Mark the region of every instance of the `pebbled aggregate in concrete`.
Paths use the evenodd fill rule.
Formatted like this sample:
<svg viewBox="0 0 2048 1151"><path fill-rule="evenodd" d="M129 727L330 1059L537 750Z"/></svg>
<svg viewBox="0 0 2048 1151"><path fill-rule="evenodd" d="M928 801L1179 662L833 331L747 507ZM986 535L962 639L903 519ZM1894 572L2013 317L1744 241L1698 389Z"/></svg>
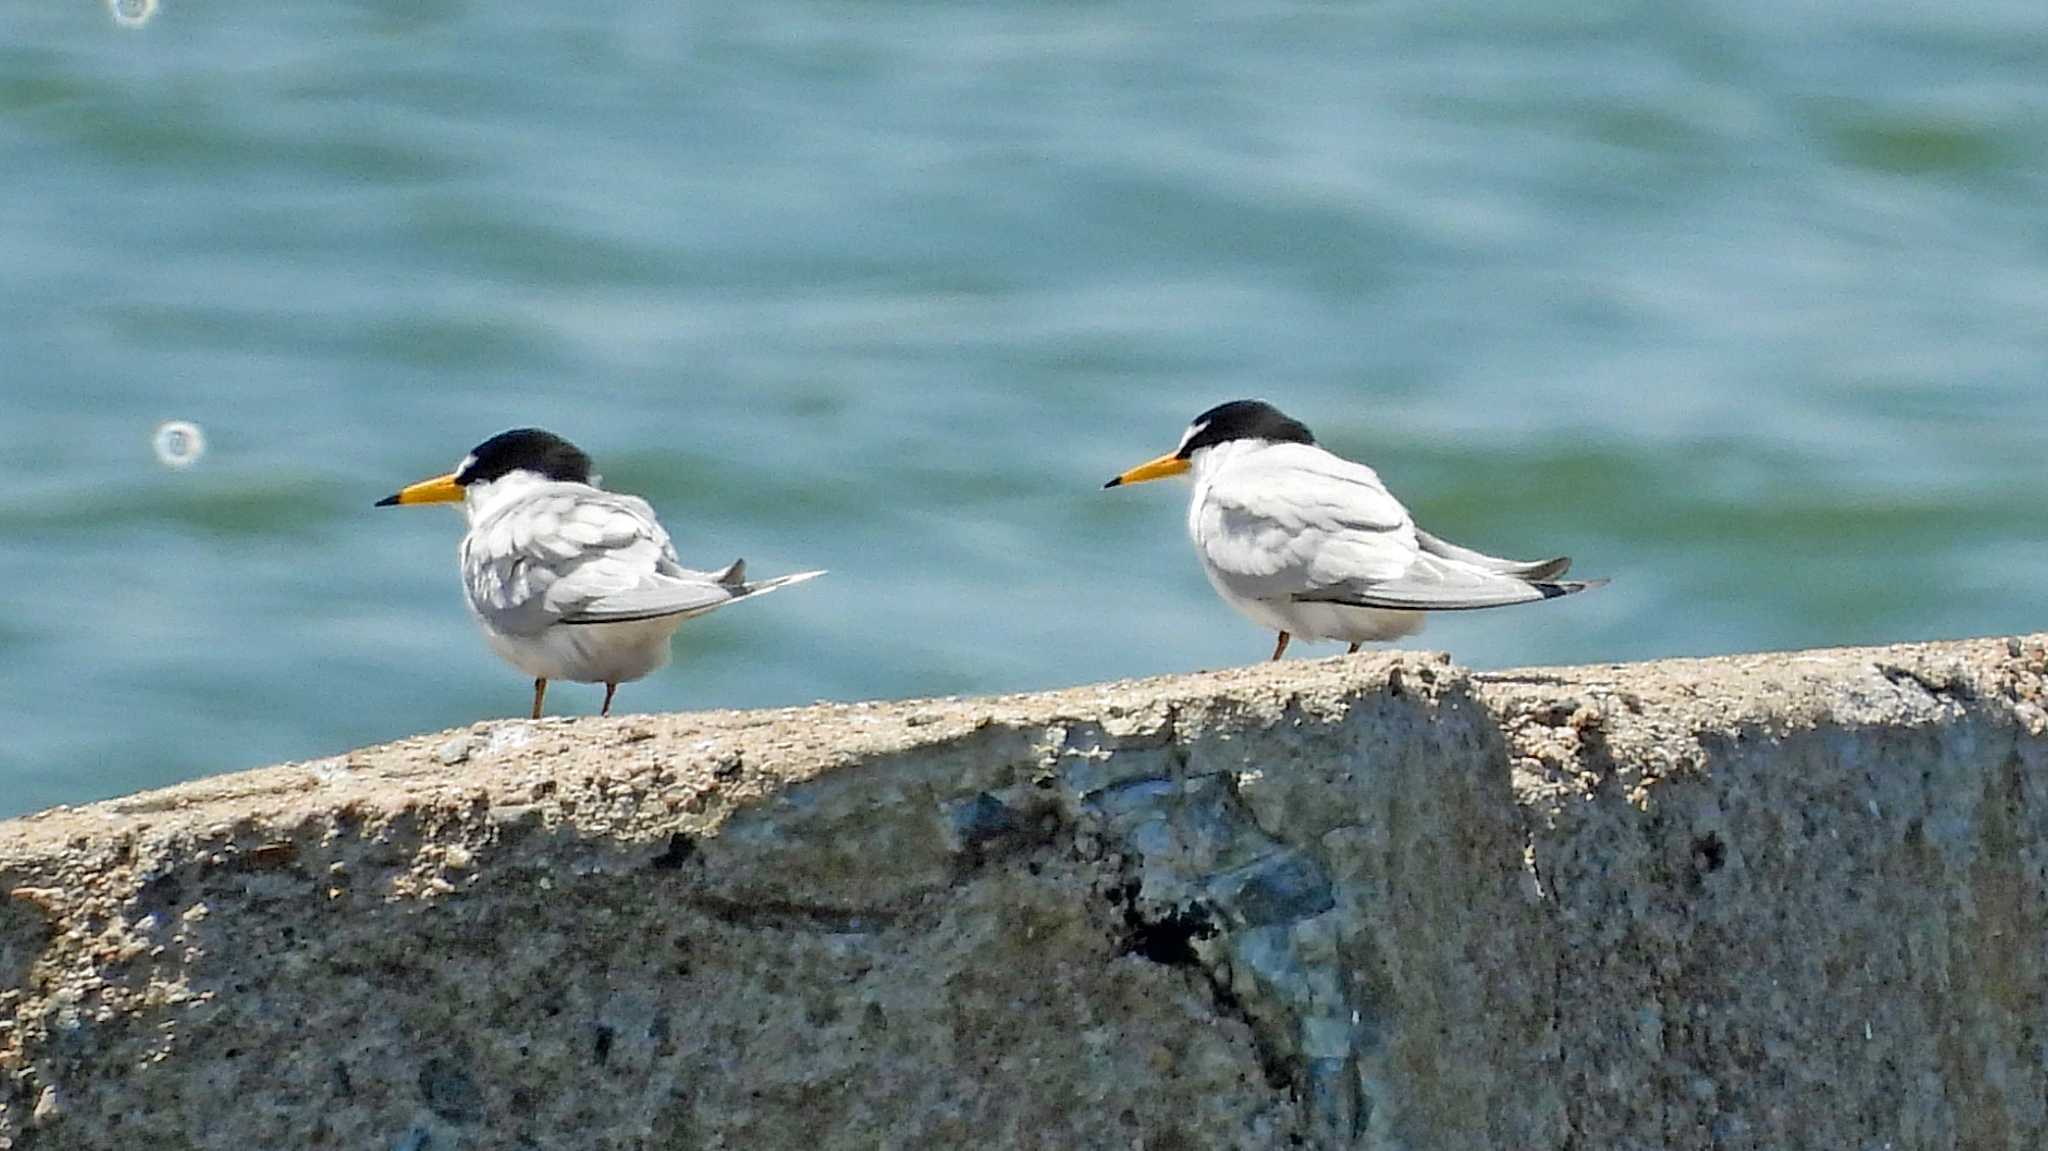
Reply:
<svg viewBox="0 0 2048 1151"><path fill-rule="evenodd" d="M0 1149L103 1148L1146 1148L2033 1148L2048 1145L2048 714L2038 638L1478 674L1426 653L1340 658L1001 698L582 720L509 720L0 824Z"/></svg>

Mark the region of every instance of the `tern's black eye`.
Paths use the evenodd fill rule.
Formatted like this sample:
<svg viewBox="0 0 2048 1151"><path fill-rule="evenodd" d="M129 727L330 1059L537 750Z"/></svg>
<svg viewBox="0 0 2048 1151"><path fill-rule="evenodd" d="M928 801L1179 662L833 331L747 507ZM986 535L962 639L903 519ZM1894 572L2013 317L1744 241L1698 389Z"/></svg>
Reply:
<svg viewBox="0 0 2048 1151"><path fill-rule="evenodd" d="M1252 440L1314 444L1315 439L1307 427L1261 400L1238 400L1219 405L1196 417L1176 454L1184 460L1200 449L1236 440Z"/></svg>
<svg viewBox="0 0 2048 1151"><path fill-rule="evenodd" d="M490 482L515 471L528 471L557 481L587 483L591 480L591 462L587 455L565 439L540 429L524 428L504 432L477 446L455 471L455 483L461 486Z"/></svg>

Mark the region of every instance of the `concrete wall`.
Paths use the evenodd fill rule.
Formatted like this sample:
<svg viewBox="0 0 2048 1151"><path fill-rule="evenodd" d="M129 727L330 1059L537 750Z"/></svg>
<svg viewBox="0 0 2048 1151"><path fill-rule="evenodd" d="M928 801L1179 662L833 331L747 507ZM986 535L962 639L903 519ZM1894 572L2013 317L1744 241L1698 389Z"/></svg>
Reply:
<svg viewBox="0 0 2048 1151"><path fill-rule="evenodd" d="M574 721L509 721L0 825L0 1148L1062 1148L2037 1148L2048 1144L2047 741L2040 642L2001 641L1480 675L1427 655L1336 659L1009 698Z"/></svg>

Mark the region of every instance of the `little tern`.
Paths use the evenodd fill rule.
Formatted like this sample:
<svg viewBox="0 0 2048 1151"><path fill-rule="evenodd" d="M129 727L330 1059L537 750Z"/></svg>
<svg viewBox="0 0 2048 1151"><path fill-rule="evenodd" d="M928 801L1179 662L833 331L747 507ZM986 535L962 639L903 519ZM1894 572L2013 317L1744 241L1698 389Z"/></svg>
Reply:
<svg viewBox="0 0 2048 1151"><path fill-rule="evenodd" d="M532 716L540 719L547 683L555 679L606 685L601 714L608 714L618 684L639 679L669 663L671 638L682 622L734 602L825 574L815 570L753 582L746 579L743 559L716 573L685 568L649 504L640 498L601 489L586 454L563 438L537 428L507 430L475 447L452 472L405 487L376 506L460 502L469 526L458 550L466 602L496 654L535 679Z"/></svg>
<svg viewBox="0 0 2048 1151"><path fill-rule="evenodd" d="M1280 659L1291 638L1347 641L1355 653L1362 643L1395 639L1420 631L1426 612L1479 609L1554 598L1602 585L1606 580L1561 580L1572 564L1568 557L1532 562L1505 560L1453 545L1421 530L1372 469L1336 456L1319 446L1308 428L1263 401L1241 400L1218 405L1194 419L1175 450L1109 479L1106 488L1189 474L1194 486L1186 523L1203 570L1220 597L1248 618L1279 633L1271 659Z"/></svg>

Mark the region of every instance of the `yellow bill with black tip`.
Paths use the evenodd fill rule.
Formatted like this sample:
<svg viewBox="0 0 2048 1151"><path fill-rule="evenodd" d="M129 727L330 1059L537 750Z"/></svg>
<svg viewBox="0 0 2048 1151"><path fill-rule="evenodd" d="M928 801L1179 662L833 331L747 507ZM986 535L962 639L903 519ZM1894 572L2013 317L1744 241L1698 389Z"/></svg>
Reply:
<svg viewBox="0 0 2048 1151"><path fill-rule="evenodd" d="M463 488L456 484L454 472L415 483L377 502L376 506L387 506L459 502L464 498Z"/></svg>
<svg viewBox="0 0 2048 1151"><path fill-rule="evenodd" d="M1137 466L1108 481L1103 487L1108 488L1148 481L1183 474L1191 468L1189 461L1176 454L1167 454Z"/></svg>

